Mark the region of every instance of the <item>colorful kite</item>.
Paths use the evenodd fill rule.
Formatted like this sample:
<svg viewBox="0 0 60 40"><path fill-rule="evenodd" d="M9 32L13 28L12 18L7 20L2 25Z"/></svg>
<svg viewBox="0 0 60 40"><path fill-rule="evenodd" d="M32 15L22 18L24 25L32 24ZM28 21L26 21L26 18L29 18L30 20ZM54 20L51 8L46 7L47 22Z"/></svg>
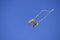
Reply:
<svg viewBox="0 0 60 40"><path fill-rule="evenodd" d="M34 23L33 28L34 26L34 28L38 26L38 22L34 19L31 19L31 21L30 19L28 23Z"/></svg>

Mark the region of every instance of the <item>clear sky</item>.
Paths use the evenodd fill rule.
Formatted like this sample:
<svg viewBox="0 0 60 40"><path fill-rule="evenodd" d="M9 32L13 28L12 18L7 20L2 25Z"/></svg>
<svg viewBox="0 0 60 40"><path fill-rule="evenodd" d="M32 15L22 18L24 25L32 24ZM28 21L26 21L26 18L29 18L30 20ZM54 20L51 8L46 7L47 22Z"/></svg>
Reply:
<svg viewBox="0 0 60 40"><path fill-rule="evenodd" d="M60 4L59 0L0 0L0 40L60 40L60 24L59 26L60 22L60 20L59 22L60 18L59 20L60 16ZM33 28L32 26L34 25L32 24L29 25L28 23L28 20L32 19L33 17L37 15L40 10L45 9L52 9L53 7L54 11L55 12L53 12L44 20L39 24L37 28Z"/></svg>

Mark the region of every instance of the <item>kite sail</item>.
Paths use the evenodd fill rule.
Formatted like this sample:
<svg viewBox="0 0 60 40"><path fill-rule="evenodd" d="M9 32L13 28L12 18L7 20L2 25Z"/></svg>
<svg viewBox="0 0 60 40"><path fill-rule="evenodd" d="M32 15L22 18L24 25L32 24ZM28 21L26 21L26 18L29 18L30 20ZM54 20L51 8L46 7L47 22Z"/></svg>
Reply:
<svg viewBox="0 0 60 40"><path fill-rule="evenodd" d="M32 19L28 21L29 25L30 23L34 23L33 28L34 26L34 28L38 26L38 22L39 23L45 19L50 13L54 11L54 9L50 9L52 10L42 10ZM44 12L47 12L47 14L37 22L37 20L36 20L40 15L41 14Z"/></svg>

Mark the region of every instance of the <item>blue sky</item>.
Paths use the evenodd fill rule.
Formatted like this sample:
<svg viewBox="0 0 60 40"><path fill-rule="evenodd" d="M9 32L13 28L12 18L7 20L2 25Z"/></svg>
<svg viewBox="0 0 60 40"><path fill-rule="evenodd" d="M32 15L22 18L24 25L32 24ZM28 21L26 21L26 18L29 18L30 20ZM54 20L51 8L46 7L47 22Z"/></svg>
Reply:
<svg viewBox="0 0 60 40"><path fill-rule="evenodd" d="M59 12L60 8L60 7L59 3L60 4L59 0L0 0L0 20L1 18L0 22L1 20L0 25L0 40L60 40L60 28L59 30L60 26L59 28L60 24L59 26L60 22L59 19L60 21L59 16L60 18L60 10ZM44 20L39 24L37 28L33 28L32 26L34 25L32 24L29 25L28 23L28 20L32 19L33 17L37 15L40 10L45 9L52 9L53 7L54 11L55 12L53 12Z"/></svg>

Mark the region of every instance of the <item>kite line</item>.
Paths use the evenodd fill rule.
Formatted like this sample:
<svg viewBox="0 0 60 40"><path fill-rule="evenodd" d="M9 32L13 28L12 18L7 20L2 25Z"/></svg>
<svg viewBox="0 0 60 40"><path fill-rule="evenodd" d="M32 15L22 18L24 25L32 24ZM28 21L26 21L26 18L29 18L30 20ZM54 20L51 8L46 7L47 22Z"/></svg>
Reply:
<svg viewBox="0 0 60 40"><path fill-rule="evenodd" d="M50 9L52 10L42 10L33 18L36 19L37 19L40 15L41 14L44 12L48 12L45 16L38 21L39 23L45 19L50 13L54 11L54 9Z"/></svg>

